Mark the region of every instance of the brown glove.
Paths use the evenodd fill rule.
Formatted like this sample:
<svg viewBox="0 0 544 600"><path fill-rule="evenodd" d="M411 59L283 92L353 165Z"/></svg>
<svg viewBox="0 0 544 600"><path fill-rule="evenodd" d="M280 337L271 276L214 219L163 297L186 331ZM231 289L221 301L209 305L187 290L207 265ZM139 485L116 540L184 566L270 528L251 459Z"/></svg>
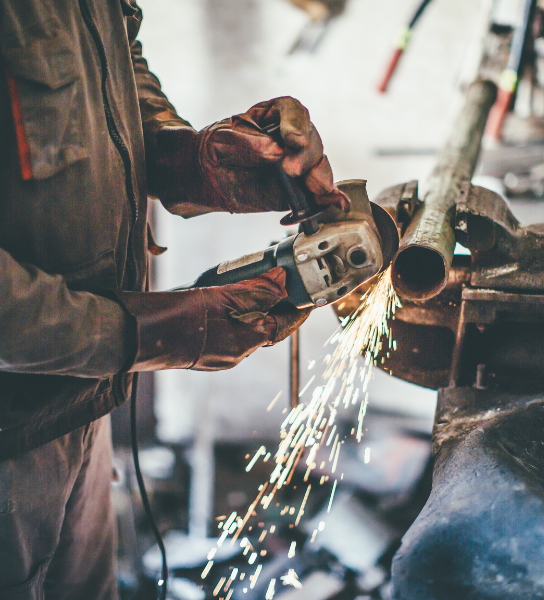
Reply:
<svg viewBox="0 0 544 600"><path fill-rule="evenodd" d="M309 315L310 309L300 310L286 303L276 306L287 294L285 287L286 272L280 268L275 268L258 278L224 286L167 292L118 292L118 298L136 321L138 342L136 354L130 371L145 371L175 368L211 371L232 368L259 347L272 345L284 339L300 326Z"/></svg>
<svg viewBox="0 0 544 600"><path fill-rule="evenodd" d="M157 134L156 173L150 177L156 190L152 189L169 211L188 217L213 211L225 211L240 213L289 210L277 173L277 164L280 163L287 174L293 177L302 177L305 185L314 194L318 204L324 206L334 205L345 211L349 211L349 198L335 187L329 161L323 153L322 141L315 127L310 120L308 111L299 101L290 97L281 97L257 104L244 113L216 123L198 132L186 126L163 127Z"/></svg>

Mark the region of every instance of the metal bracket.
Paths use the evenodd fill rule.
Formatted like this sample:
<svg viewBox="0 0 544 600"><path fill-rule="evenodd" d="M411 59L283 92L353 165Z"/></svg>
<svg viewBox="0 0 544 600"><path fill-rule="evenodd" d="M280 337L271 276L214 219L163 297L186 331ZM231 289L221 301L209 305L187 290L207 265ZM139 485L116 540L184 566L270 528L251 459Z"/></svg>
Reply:
<svg viewBox="0 0 544 600"><path fill-rule="evenodd" d="M413 217L417 209L421 203L418 197L418 180L411 180L411 181L393 186L387 188L381 192L374 202L386 210L396 222L399 230L402 235Z"/></svg>

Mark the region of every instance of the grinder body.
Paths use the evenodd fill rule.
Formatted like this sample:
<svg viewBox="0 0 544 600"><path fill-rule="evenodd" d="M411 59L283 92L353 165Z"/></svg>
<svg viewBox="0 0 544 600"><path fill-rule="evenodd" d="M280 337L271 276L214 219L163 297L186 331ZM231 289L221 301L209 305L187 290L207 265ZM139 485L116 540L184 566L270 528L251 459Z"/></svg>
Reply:
<svg viewBox="0 0 544 600"><path fill-rule="evenodd" d="M398 247L398 235L395 223L383 209L369 202L366 192L366 183L363 179L338 183L339 188L347 194L351 202L351 212L345 213L332 206L312 216L312 223L301 223L301 231L266 249L229 261L224 262L204 272L191 284L182 288L219 286L254 278L265 273L274 267L282 267L286 272L287 301L300 308L315 306L324 306L340 299L373 276L388 267Z"/></svg>

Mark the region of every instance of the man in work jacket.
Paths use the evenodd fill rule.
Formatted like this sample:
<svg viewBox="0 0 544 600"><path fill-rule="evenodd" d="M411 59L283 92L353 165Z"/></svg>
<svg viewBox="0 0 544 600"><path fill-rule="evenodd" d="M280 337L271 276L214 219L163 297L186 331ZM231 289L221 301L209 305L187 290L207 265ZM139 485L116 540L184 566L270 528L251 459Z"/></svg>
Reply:
<svg viewBox="0 0 544 600"><path fill-rule="evenodd" d="M277 162L291 175L302 175L320 205L334 204L349 211L349 200L335 188L320 139L303 106L291 98L277 98L198 132L178 116L148 69L136 39L142 12L128 0L0 0L0 599L74 598L95 600L116 598L114 519L110 502L111 446L108 413L127 399L133 371L175 368L214 370L232 367L260 346L270 345L288 336L305 318L308 312L274 313L273 306L286 295L284 270L276 269L257 279L223 287L163 293L146 292L147 207L147 195L157 197L169 211L187 218L213 211L247 212L287 210L274 175ZM262 129L279 124L281 140L273 141Z"/></svg>

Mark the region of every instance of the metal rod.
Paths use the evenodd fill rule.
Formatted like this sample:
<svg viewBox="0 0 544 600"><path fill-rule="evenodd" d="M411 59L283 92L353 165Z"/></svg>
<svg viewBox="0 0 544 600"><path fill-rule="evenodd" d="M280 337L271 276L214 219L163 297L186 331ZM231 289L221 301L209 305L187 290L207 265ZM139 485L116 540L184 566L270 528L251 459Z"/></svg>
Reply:
<svg viewBox="0 0 544 600"><path fill-rule="evenodd" d="M290 400L291 408L295 408L299 404L300 372L300 355L299 351L300 331L297 329L291 334L289 347L290 351Z"/></svg>
<svg viewBox="0 0 544 600"><path fill-rule="evenodd" d="M409 300L426 300L438 295L446 285L455 247L454 223L456 203L462 186L471 180L476 166L487 117L496 97L496 86L488 81L477 81L469 87L465 105L454 124L448 140L439 155L434 169L427 182L427 193L421 206L409 225L402 239L392 267L392 282L397 293Z"/></svg>

